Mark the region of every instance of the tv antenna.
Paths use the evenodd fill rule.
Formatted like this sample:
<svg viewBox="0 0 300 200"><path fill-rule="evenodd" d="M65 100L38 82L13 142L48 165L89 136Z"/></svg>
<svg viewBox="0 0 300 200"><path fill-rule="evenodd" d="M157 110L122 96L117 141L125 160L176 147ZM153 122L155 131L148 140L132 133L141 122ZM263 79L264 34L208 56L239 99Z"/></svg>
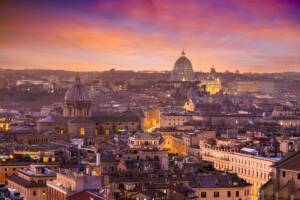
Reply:
<svg viewBox="0 0 300 200"><path fill-rule="evenodd" d="M298 46L297 53L297 68L299 71L300 73L300 49Z"/></svg>

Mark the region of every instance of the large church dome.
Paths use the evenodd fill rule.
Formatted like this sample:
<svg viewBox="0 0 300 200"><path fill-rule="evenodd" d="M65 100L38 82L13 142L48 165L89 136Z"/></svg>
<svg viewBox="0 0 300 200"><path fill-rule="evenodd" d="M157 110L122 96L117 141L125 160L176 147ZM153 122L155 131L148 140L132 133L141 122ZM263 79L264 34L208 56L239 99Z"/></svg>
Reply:
<svg viewBox="0 0 300 200"><path fill-rule="evenodd" d="M192 64L190 60L185 56L185 52L183 50L181 57L177 59L174 65L173 72L172 70L171 76L171 80L174 81L193 81L194 79L194 74Z"/></svg>
<svg viewBox="0 0 300 200"><path fill-rule="evenodd" d="M91 99L88 92L83 86L81 83L79 76L77 75L73 84L66 93L65 95L64 102L64 117L86 117L91 116Z"/></svg>
<svg viewBox="0 0 300 200"><path fill-rule="evenodd" d="M91 101L90 97L86 89L82 86L79 76L76 76L75 82L73 84L66 93L64 99L66 103L69 102L69 103L86 102Z"/></svg>

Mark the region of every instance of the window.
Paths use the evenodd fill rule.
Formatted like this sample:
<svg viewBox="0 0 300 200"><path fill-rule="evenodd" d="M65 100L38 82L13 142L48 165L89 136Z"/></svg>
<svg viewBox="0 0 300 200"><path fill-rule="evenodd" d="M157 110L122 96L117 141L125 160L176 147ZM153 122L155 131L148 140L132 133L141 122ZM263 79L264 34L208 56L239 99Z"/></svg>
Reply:
<svg viewBox="0 0 300 200"><path fill-rule="evenodd" d="M206 198L207 194L206 196L206 192L201 192L200 196L202 197L200 198Z"/></svg>
<svg viewBox="0 0 300 200"><path fill-rule="evenodd" d="M36 196L36 191L33 191L33 196Z"/></svg>
<svg viewBox="0 0 300 200"><path fill-rule="evenodd" d="M239 197L239 191L236 191L236 197Z"/></svg>
<svg viewBox="0 0 300 200"><path fill-rule="evenodd" d="M46 195L46 191L42 191L42 195L45 196Z"/></svg>
<svg viewBox="0 0 300 200"><path fill-rule="evenodd" d="M283 171L282 174L283 177L287 176L286 175L285 171Z"/></svg>
<svg viewBox="0 0 300 200"><path fill-rule="evenodd" d="M219 192L214 192L214 197L219 197Z"/></svg>
<svg viewBox="0 0 300 200"><path fill-rule="evenodd" d="M228 191L227 193L227 197L231 197L231 191Z"/></svg>
<svg viewBox="0 0 300 200"><path fill-rule="evenodd" d="M80 135L83 135L81 136L85 135L85 128L81 127L83 128L80 128Z"/></svg>
<svg viewBox="0 0 300 200"><path fill-rule="evenodd" d="M99 135L99 131L100 130L96 129L94 131L95 136L98 136Z"/></svg>
<svg viewBox="0 0 300 200"><path fill-rule="evenodd" d="M299 177L296 178L300 179L300 174L296 175Z"/></svg>

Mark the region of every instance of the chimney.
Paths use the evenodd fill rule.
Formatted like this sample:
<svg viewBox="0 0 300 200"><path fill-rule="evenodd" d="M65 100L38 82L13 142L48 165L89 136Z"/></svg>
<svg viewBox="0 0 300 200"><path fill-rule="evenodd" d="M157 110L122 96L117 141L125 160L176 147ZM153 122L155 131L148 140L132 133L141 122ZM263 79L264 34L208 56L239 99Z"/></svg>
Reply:
<svg viewBox="0 0 300 200"><path fill-rule="evenodd" d="M98 151L96 154L96 166L100 166L100 163L101 159L100 161L101 157L101 155Z"/></svg>
<svg viewBox="0 0 300 200"><path fill-rule="evenodd" d="M87 175L91 175L91 171L89 167L86 168L86 173Z"/></svg>

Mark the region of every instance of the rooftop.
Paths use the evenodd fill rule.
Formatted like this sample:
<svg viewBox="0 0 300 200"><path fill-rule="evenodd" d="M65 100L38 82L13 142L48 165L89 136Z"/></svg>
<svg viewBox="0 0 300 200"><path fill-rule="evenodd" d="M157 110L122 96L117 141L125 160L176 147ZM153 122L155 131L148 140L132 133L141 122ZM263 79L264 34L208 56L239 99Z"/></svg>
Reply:
<svg viewBox="0 0 300 200"><path fill-rule="evenodd" d="M41 182L29 181L20 177L16 175L11 175L13 176L8 177L8 180L13 182L17 184L27 188L38 187L44 187L46 186L46 182Z"/></svg>
<svg viewBox="0 0 300 200"><path fill-rule="evenodd" d="M25 175L33 177L55 177L56 175L56 173L49 169L44 165L31 165L30 168L24 168L19 170L18 172L19 172Z"/></svg>
<svg viewBox="0 0 300 200"><path fill-rule="evenodd" d="M239 178L237 175L228 173L214 173L210 174L201 174L197 176L196 175L191 183L191 186L194 188L220 188L239 187L249 186L252 185L248 183L243 179Z"/></svg>
<svg viewBox="0 0 300 200"><path fill-rule="evenodd" d="M273 165L274 167L284 169L295 171L300 171L300 152L296 152L292 154L278 162Z"/></svg>

